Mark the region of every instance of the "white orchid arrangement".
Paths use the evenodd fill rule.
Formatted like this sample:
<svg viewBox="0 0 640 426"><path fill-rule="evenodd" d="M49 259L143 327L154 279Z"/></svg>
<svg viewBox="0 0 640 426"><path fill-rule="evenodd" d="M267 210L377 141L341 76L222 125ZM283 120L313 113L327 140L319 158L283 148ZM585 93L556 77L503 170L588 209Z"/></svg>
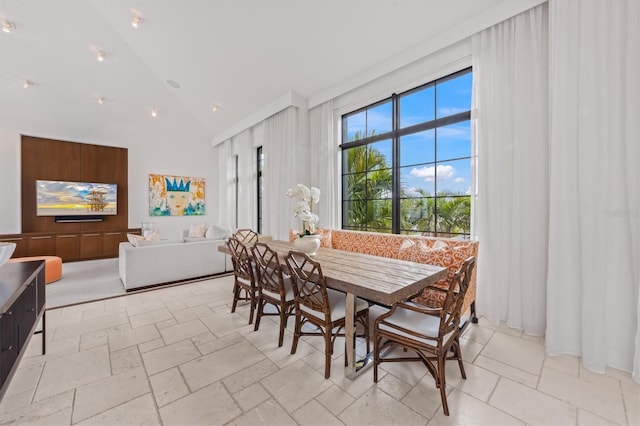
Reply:
<svg viewBox="0 0 640 426"><path fill-rule="evenodd" d="M317 225L319 221L318 215L312 212L312 205L319 202L320 190L314 186L310 188L302 184L298 184L293 188L288 188L286 195L290 198L300 198L300 201L297 202L294 208L294 216L299 217L302 221L302 233L299 233L300 237L315 234Z"/></svg>

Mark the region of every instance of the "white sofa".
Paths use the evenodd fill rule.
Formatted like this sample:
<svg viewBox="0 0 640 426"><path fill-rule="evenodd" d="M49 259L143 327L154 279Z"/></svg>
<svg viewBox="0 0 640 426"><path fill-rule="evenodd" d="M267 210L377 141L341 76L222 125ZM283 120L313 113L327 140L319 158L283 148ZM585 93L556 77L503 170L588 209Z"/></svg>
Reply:
<svg viewBox="0 0 640 426"><path fill-rule="evenodd" d="M154 242L154 244L134 246L128 242L121 242L119 248L119 274L126 291L143 287L207 276L233 271L231 260L224 254L218 251L218 246L226 243L223 239L202 239L197 241L184 242L180 240Z"/></svg>

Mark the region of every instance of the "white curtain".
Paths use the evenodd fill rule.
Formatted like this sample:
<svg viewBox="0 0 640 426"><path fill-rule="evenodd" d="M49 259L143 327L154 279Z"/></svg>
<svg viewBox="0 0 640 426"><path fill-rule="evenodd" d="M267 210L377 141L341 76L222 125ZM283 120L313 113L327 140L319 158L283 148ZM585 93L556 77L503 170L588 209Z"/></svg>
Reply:
<svg viewBox="0 0 640 426"><path fill-rule="evenodd" d="M271 236L275 239L288 240L289 229L295 225L293 213L293 201L286 197L287 189L294 186L298 183L304 183L308 174L309 162L309 156L305 153L307 142L300 139L299 122L299 110L295 107L290 107L265 120L263 153L264 157L263 180L263 233Z"/></svg>
<svg viewBox="0 0 640 426"><path fill-rule="evenodd" d="M542 5L472 36L472 55L474 83L473 116L475 151L478 155L477 172L478 198L475 206L476 220L476 235L479 241L477 273L477 311L490 321L521 329L532 335L544 335L545 328L548 216L548 23L546 5Z"/></svg>
<svg viewBox="0 0 640 426"><path fill-rule="evenodd" d="M547 328L546 343L549 355L567 353L582 356L586 369L601 372L608 366L633 372L634 380L640 381L639 287L640 283L639 223L640 141L638 136L640 119L640 4L637 0L550 0L550 111L552 119L550 129L550 202Z"/></svg>
<svg viewBox="0 0 640 426"><path fill-rule="evenodd" d="M209 204L214 204L213 200L215 200L217 214L216 225L236 227L236 211L235 197L234 170L232 148L232 144L231 140L226 140L214 148L216 153L217 161L217 197L207 202Z"/></svg>
<svg viewBox="0 0 640 426"><path fill-rule="evenodd" d="M310 186L318 187L321 191L320 202L314 208L320 219L320 227L334 229L340 227L339 208L338 204L340 195L339 180L335 177L340 176L339 167L339 149L334 137L334 122L333 99L314 108L309 111L309 134L311 166Z"/></svg>
<svg viewBox="0 0 640 426"><path fill-rule="evenodd" d="M233 144L234 154L238 156L238 174L237 219L237 228L245 228L256 229L257 205L256 182L256 175L257 169L256 154L252 143L251 134L251 130L247 129L232 138Z"/></svg>

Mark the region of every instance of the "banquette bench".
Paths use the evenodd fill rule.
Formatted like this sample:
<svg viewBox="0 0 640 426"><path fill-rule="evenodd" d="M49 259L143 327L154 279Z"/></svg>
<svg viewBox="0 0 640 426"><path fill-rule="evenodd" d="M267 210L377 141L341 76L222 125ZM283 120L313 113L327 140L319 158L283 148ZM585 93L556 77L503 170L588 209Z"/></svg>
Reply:
<svg viewBox="0 0 640 426"><path fill-rule="evenodd" d="M435 237L431 237L346 230L319 229L317 232L321 235L321 247L329 247L334 249L399 259L441 266L448 268L448 276L434 285L446 289L446 281L451 278L466 259L471 256L477 257L478 251L478 242L474 241ZM474 269L461 312L470 314L472 322L477 322L475 311L476 281L476 273ZM444 292L433 291L427 288L414 300L429 306L439 306L443 302ZM291 240L295 239L297 234L292 229L289 236Z"/></svg>

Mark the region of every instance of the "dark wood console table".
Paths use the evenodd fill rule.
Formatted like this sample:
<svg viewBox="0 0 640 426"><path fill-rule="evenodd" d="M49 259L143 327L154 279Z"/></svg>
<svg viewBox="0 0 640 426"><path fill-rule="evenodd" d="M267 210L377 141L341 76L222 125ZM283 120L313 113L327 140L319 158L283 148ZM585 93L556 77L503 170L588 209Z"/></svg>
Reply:
<svg viewBox="0 0 640 426"><path fill-rule="evenodd" d="M30 262L7 263L0 267L0 400L4 395L12 377L41 318L42 318L42 354L45 354L45 332L46 328L45 307L45 290L44 261L28 261Z"/></svg>

